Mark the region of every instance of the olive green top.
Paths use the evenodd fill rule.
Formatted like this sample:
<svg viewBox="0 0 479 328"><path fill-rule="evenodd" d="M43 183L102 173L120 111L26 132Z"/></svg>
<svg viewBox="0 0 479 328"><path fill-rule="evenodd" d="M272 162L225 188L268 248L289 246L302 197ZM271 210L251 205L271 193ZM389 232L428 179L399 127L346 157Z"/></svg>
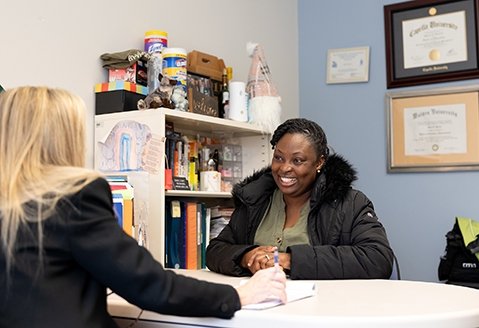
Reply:
<svg viewBox="0 0 479 328"><path fill-rule="evenodd" d="M274 193L270 202L270 204L256 232L254 241L255 245L270 246L277 246L280 252L285 252L287 247L293 245L306 244L310 244L307 231L307 220L309 212L310 203L309 200L304 204L301 210L299 219L293 227L283 229L285 222L285 204L283 198L283 193L277 189Z"/></svg>

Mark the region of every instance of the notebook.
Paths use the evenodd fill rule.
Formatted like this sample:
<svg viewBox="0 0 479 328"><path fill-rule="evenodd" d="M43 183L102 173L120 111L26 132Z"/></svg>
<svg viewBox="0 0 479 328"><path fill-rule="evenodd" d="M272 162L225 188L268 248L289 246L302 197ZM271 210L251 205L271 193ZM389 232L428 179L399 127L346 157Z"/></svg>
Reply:
<svg viewBox="0 0 479 328"><path fill-rule="evenodd" d="M315 281L303 281L287 280L286 285L287 302L293 302L302 299L306 298L311 297L315 294ZM242 307L242 309L249 310L259 310L271 308L282 304L280 300L275 297L271 297L259 303L251 304ZM239 284L243 284L247 282L247 280L242 280Z"/></svg>

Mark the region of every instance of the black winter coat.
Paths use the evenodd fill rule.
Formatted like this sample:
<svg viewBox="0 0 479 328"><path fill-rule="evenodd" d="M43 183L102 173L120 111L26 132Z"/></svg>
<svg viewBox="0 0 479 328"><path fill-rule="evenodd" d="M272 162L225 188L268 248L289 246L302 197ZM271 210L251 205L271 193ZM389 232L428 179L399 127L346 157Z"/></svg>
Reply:
<svg viewBox="0 0 479 328"><path fill-rule="evenodd" d="M331 155L315 181L310 201L310 212L308 218L308 232L310 245L293 245L286 250L291 254L290 279L387 279L391 276L393 261L393 252L389 245L385 230L375 214L372 202L361 192L352 188L352 182L356 180L356 172L347 161L338 155ZM235 186L233 190L235 209L230 221L217 238L211 240L206 252L206 264L210 270L228 275L241 276L251 275L250 271L240 266L243 255L250 250L258 246L253 244L256 231L267 209L271 196L277 187L272 176L271 170L269 166L254 174Z"/></svg>
<svg viewBox="0 0 479 328"><path fill-rule="evenodd" d="M165 270L144 247L139 247L137 242L122 231L116 220L113 210L112 197L108 183L102 179L97 179L85 187L78 193L61 201L57 213L43 222L43 263L38 261L38 240L31 234L38 229L32 224L29 231L23 229L19 232L14 265L10 273L10 281L6 282L5 254L0 250L0 327L32 328L61 327L77 328L118 327L107 312L107 286L133 304L147 310L168 314L190 316L216 316L230 319L241 306L239 297L234 287L227 285L213 284L176 274L170 270Z"/></svg>

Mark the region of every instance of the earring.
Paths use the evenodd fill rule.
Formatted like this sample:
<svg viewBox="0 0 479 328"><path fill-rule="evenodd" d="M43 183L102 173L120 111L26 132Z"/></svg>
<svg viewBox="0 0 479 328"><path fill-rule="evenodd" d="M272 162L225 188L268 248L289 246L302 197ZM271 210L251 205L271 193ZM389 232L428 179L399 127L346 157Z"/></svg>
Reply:
<svg viewBox="0 0 479 328"><path fill-rule="evenodd" d="M318 175L321 171L321 169L317 169L317 170Z"/></svg>

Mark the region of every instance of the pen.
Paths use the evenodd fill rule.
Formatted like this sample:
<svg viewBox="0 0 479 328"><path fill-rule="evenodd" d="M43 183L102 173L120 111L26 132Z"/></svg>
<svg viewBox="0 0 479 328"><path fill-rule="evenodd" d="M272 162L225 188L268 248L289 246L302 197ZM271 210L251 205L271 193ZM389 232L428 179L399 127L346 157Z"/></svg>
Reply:
<svg viewBox="0 0 479 328"><path fill-rule="evenodd" d="M278 270L279 272L279 258L278 247L275 247L274 254L274 266L277 272Z"/></svg>

